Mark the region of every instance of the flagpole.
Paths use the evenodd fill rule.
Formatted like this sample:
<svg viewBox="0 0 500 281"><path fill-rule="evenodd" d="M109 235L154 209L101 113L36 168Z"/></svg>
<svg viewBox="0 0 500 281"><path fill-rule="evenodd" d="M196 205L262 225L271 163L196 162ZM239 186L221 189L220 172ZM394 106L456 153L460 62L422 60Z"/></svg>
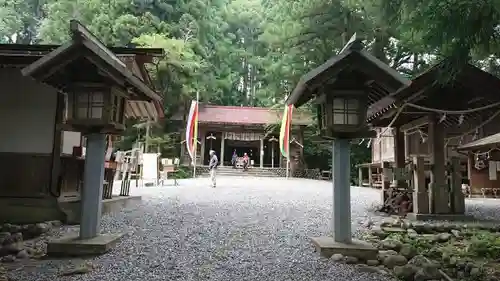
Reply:
<svg viewBox="0 0 500 281"><path fill-rule="evenodd" d="M286 175L287 180L289 177L289 173L290 161L288 156L287 158L287 162Z"/></svg>
<svg viewBox="0 0 500 281"><path fill-rule="evenodd" d="M290 108L288 114L289 115L288 120L289 125L287 129L288 129L288 136L287 141L288 141L287 166L287 180L290 176L290 165L291 167L290 158L290 154L291 148L290 144L293 142L289 141L291 134L292 129L291 126L291 112L292 108Z"/></svg>
<svg viewBox="0 0 500 281"><path fill-rule="evenodd" d="M197 140L198 135L198 131L196 128L196 135L193 136L194 140L194 147L193 172L193 178L197 177L196 176L197 155L197 148L198 138ZM199 103L198 105L199 99L199 93L197 90L196 95L196 105L199 109ZM198 118L196 118L196 122L197 122L195 125L197 129L198 126Z"/></svg>

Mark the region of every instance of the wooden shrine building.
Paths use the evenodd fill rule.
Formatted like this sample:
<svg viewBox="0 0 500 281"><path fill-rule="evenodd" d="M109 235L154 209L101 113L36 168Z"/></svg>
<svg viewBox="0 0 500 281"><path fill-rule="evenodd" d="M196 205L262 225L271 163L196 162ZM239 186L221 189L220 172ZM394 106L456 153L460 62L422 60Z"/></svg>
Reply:
<svg viewBox="0 0 500 281"><path fill-rule="evenodd" d="M235 150L240 158L246 152L253 162L253 167L268 168L286 167L286 162L279 151L279 131L283 109L276 109L260 107L230 106L213 105L200 103L198 121L198 143L197 161L198 165L208 165L209 159L209 150L214 150L220 159L220 165L230 165L233 152ZM312 117L299 110L294 110L292 120L291 145L290 145L292 157L302 159L303 152L302 148L304 127L313 123ZM187 165L191 162L185 149L185 145L181 145L181 163ZM185 126L185 113L179 112L171 118L179 122L179 126Z"/></svg>
<svg viewBox="0 0 500 281"><path fill-rule="evenodd" d="M414 203L413 210L416 215L427 218L431 215L439 215L443 218L452 219L457 215L464 215L464 200L461 188L464 172L463 164L468 158L456 152L457 147L470 141L499 131L498 123L494 121L500 113L500 97L495 93L500 87L500 79L470 64L466 64L458 71L451 71L451 61L445 60L415 78L410 85L392 93L371 106L367 115L367 121L376 127L390 126L394 133L395 167L401 171L409 167L410 176L396 181L397 186L410 185L413 189Z"/></svg>
<svg viewBox="0 0 500 281"><path fill-rule="evenodd" d="M489 196L496 197L500 196L500 132L492 135L469 142L460 146L456 149L467 157L467 170L468 184L464 185L468 196L480 196L485 197Z"/></svg>
<svg viewBox="0 0 500 281"><path fill-rule="evenodd" d="M0 121L3 125L4 133L0 141L0 158L3 164L0 173L0 222L5 221L13 223L30 223L51 220L59 220L69 222L78 222L85 160L82 154L85 139L79 131L67 123L70 110L81 108L68 101L68 93L90 87L96 91L102 91L106 87L122 92L126 91L132 98L123 99L114 111L123 113L127 118L148 118L153 119L161 117L161 97L153 90L144 65L152 62L154 57L163 55L163 49L107 48L85 28L75 21L71 22L71 39L62 46L48 45L28 45L4 44L0 45L0 83L3 89L0 95ZM111 198L111 193L104 194L103 211L108 210L107 204L125 204L121 198ZM91 105L91 109L98 113L103 111L103 101L85 99L82 103ZM28 69L28 75L22 72Z"/></svg>

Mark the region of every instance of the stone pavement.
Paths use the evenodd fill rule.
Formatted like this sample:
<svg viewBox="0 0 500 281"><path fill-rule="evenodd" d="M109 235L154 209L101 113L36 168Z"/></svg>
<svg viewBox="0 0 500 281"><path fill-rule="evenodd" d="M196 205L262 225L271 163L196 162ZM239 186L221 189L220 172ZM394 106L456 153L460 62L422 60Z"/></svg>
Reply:
<svg viewBox="0 0 500 281"><path fill-rule="evenodd" d="M332 191L330 182L301 179L232 177L219 177L217 189L209 188L209 179L188 179L180 181L180 186L148 187L132 188L132 195L143 195L142 203L133 208L104 217L102 222L103 232L126 232L127 234L112 252L102 256L86 260L43 260L7 274L13 280L98 280L102 281L121 280L125 281L146 280L270 280L274 281L287 280L314 281L329 280L391 280L379 274L363 272L354 266L336 263L319 257L313 250L309 237L328 234L330 230ZM352 207L353 229L357 235L375 222L383 219L368 211L380 198L378 190L365 188L352 187ZM70 268L77 268L83 266L87 268L82 275L61 277L61 273ZM76 231L77 227L63 227L61 233Z"/></svg>

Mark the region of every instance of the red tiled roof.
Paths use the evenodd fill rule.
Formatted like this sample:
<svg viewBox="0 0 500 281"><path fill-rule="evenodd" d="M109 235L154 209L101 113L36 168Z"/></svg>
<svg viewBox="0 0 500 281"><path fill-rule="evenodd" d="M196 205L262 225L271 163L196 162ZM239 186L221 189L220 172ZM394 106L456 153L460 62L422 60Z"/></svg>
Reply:
<svg viewBox="0 0 500 281"><path fill-rule="evenodd" d="M227 106L200 104L199 107L199 116L198 121L201 123L237 124L248 125L263 125L280 123L283 109L276 109L261 107ZM292 124L299 125L308 125L312 123L312 118L303 112L295 110L293 116ZM182 120L182 114L176 114L171 118L175 120Z"/></svg>

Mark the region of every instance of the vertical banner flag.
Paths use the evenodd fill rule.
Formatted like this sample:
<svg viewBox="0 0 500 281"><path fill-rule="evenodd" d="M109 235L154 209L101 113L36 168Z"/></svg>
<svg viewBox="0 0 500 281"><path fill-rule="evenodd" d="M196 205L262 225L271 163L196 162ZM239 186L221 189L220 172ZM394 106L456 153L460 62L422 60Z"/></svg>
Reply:
<svg viewBox="0 0 500 281"><path fill-rule="evenodd" d="M198 115L198 102L196 101L192 101L192 102L189 113L187 122L186 135L186 144L188 152L192 160L194 161L196 145L197 143Z"/></svg>
<svg viewBox="0 0 500 281"><path fill-rule="evenodd" d="M280 139L279 139L281 154L289 160L290 132L291 121L292 117L293 105L286 105L286 106L283 113L280 134Z"/></svg>

